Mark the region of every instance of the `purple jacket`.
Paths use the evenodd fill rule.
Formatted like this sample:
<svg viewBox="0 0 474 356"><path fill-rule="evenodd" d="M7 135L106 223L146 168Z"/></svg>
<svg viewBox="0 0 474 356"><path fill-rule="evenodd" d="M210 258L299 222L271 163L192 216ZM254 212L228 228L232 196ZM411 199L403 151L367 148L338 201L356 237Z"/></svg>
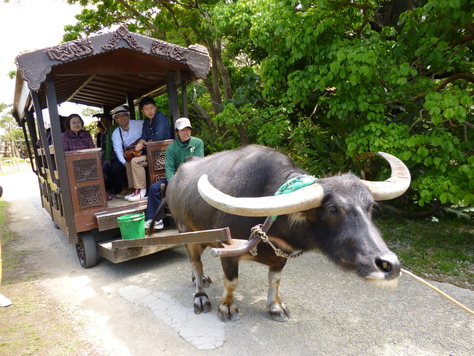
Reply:
<svg viewBox="0 0 474 356"><path fill-rule="evenodd" d="M62 139L63 143L64 151L73 151L82 149L95 148L91 135L88 131L82 130L76 135L70 129L62 133Z"/></svg>

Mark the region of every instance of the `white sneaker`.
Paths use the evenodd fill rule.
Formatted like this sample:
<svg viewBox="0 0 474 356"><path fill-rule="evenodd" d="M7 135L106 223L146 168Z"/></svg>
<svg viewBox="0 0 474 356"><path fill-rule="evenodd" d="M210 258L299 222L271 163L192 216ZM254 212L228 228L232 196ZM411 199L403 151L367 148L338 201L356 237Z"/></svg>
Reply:
<svg viewBox="0 0 474 356"><path fill-rule="evenodd" d="M11 301L7 298L4 295L0 294L0 306L3 307L9 307L7 306L11 305ZM156 226L156 223L155 224Z"/></svg>
<svg viewBox="0 0 474 356"><path fill-rule="evenodd" d="M139 201L145 199L146 199L146 188L142 188L144 189L137 189L135 190L135 194L128 198L127 200L130 201Z"/></svg>
<svg viewBox="0 0 474 356"><path fill-rule="evenodd" d="M158 220L160 221L155 221L154 225L154 229L157 230L163 229L164 225L162 220ZM147 229L150 227L152 220L153 219L149 219L147 220L146 220L144 225L146 230Z"/></svg>
<svg viewBox="0 0 474 356"><path fill-rule="evenodd" d="M157 230L163 229L164 227L163 221L161 220L157 221L156 221L154 225L154 229Z"/></svg>
<svg viewBox="0 0 474 356"><path fill-rule="evenodd" d="M132 188L128 188L131 189L133 189L132 193L129 194L124 196L123 198L126 200L127 200L133 196L133 194L134 196L137 190Z"/></svg>

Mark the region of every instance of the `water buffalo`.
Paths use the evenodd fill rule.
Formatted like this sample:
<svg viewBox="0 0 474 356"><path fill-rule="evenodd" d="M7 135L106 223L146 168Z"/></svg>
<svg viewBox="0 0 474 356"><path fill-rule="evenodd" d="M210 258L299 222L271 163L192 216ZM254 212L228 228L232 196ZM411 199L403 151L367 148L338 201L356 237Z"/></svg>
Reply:
<svg viewBox="0 0 474 356"><path fill-rule="evenodd" d="M167 187L167 203L180 232L184 232L229 227L233 238L248 239L252 227L263 222L267 216L278 216L267 232L268 241L288 255L299 251L320 250L337 264L347 269L355 270L359 276L371 281L396 282L400 274L400 264L397 256L388 249L371 219L372 210L375 201L392 199L404 193L410 184L410 174L406 166L395 157L385 153L379 153L391 164L392 176L384 182L371 182L362 180L352 174L344 174L321 179L287 194L275 195L276 191L292 178L306 175L305 171L295 165L291 159L277 150L255 145L250 145L234 150L218 153L202 158L194 157L180 167ZM238 284L238 266L240 260L252 260L269 266L269 285L267 305L271 317L278 321L287 321L290 312L282 302L278 293L282 270L288 259L276 254L270 244L261 242L257 246L257 254L221 258L224 275L225 290L218 309L218 317L223 321L239 319L238 309L234 303L233 293ZM199 244L186 245L196 283L194 302L195 313L207 312L212 309L204 287L211 280L204 275L201 255L207 245Z"/></svg>

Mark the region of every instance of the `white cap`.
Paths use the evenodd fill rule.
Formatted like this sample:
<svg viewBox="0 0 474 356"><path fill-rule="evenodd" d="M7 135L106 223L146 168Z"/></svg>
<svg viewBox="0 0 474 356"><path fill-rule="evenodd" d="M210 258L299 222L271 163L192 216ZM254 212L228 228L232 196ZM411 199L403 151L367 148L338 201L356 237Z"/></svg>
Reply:
<svg viewBox="0 0 474 356"><path fill-rule="evenodd" d="M175 123L175 129L180 130L184 129L184 128L188 127L192 128L190 121L188 118L186 118L182 117L184 118L179 118Z"/></svg>
<svg viewBox="0 0 474 356"><path fill-rule="evenodd" d="M116 115L122 113L129 113L129 112L126 108L122 106L120 106L116 107L113 111L112 116L115 118Z"/></svg>

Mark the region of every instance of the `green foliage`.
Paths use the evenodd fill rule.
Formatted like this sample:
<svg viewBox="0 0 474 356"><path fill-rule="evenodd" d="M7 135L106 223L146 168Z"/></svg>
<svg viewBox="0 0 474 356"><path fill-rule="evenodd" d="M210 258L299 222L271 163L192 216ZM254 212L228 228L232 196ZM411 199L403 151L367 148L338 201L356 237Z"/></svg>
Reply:
<svg viewBox="0 0 474 356"><path fill-rule="evenodd" d="M15 120L11 114L11 105L3 104L5 103L0 103L0 127L3 131L2 140L5 141L9 141L13 142L17 140L23 140L23 132L18 126Z"/></svg>
<svg viewBox="0 0 474 356"><path fill-rule="evenodd" d="M439 221L398 219L388 215L384 215L380 218L376 218L375 222L379 227L388 246L399 257L403 267L423 277L434 280L453 283L460 287L474 289L474 257L472 253L474 246L474 225L457 220L449 220L443 219Z"/></svg>
<svg viewBox="0 0 474 356"><path fill-rule="evenodd" d="M407 162L412 172L413 180L411 193L413 201L422 206L438 199L444 204L473 204L472 162L473 122L472 93L474 88L472 38L468 29L472 24L473 5L458 1L452 2L426 1L423 6L400 14L398 27L384 26L377 30L371 2L362 1L303 2L274 1L243 2L242 6L253 13L248 32L251 41L244 42L243 50L256 47L258 53L263 53L260 64L263 83L263 98L268 102L298 116L298 129L303 154L299 157L309 170L319 172L321 167L333 171L338 167L363 172L369 177L375 177L379 167L370 160L363 166L355 162L364 152L385 151L395 154ZM310 111L314 130L312 134L305 128ZM353 158L352 163L345 160L348 156ZM339 140L344 134L345 142Z"/></svg>
<svg viewBox="0 0 474 356"><path fill-rule="evenodd" d="M230 86L224 90L223 81L213 73L207 82L193 86L189 96L190 116L199 123L195 132L207 142L210 152L237 147L242 143L242 133L236 131L235 127L243 128L248 141L280 148L292 155L298 163L314 174L352 170L370 179L385 179L389 167L368 152L386 151L403 159L410 168L413 179L407 202L423 207L438 199L443 204L473 204L473 136L474 50L472 17L474 5L471 1L407 0L376 1L358 0L348 1L268 0L159 2L148 0L138 2L85 0L67 0L95 6L83 10L78 25L67 27L69 39L97 32L123 22L133 31L182 45L200 43L208 48L214 59L219 58L228 71ZM211 94L210 89L218 80L222 92Z"/></svg>
<svg viewBox="0 0 474 356"><path fill-rule="evenodd" d="M229 103L224 106L224 110L213 119L218 124L223 124L227 126L232 126L238 124L243 124L249 132L254 134L249 137L250 142L273 147L278 148L284 147L290 135L290 128L286 113L279 108L271 107L263 107L258 109L254 108L252 104L245 104L237 108L234 103Z"/></svg>

